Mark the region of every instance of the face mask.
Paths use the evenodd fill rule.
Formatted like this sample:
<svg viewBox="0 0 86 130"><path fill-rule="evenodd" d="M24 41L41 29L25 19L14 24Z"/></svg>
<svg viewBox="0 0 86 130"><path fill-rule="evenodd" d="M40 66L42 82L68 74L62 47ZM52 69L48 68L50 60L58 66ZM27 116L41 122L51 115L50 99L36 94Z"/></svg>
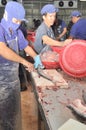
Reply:
<svg viewBox="0 0 86 130"><path fill-rule="evenodd" d="M14 22L9 22L9 28L10 28L14 31L15 31L19 28L20 24L12 23Z"/></svg>
<svg viewBox="0 0 86 130"><path fill-rule="evenodd" d="M15 31L19 28L20 24L17 24L12 22L12 18L8 17L6 10L3 18L1 21L2 26L4 27L7 32L9 32L9 28L10 29L13 31Z"/></svg>

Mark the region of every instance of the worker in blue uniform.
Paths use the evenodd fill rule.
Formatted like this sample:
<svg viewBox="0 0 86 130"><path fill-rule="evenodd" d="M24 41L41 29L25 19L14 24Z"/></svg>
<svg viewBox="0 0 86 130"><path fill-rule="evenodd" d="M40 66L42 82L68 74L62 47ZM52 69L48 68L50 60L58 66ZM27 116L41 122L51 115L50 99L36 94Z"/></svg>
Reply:
<svg viewBox="0 0 86 130"><path fill-rule="evenodd" d="M52 24L52 28L54 32L54 34L57 40L62 41L66 40L67 27L65 21L61 19L59 19L57 13L56 15L56 19L53 25Z"/></svg>
<svg viewBox="0 0 86 130"><path fill-rule="evenodd" d="M31 71L35 68L33 67L37 68L39 64L42 66L42 64L40 60L40 56L36 54L33 50L28 44L28 42L24 37L21 30L19 29L18 29L20 25L22 20L24 20L25 15L25 11L23 5L17 2L11 1L6 3L4 14L2 20L1 18L0 29L0 130L22 130L21 125L21 119L20 100L20 84L19 80L18 71L19 63L21 63L28 68L26 69L30 71ZM24 49L26 53L27 53L34 58L34 65L26 61L26 60L19 56L18 57L19 51L20 50L21 50Z"/></svg>
<svg viewBox="0 0 86 130"><path fill-rule="evenodd" d="M63 46L69 44L71 42L71 38L70 40L68 39L64 41L61 42L56 40L54 34L54 33L51 27L54 23L56 16L56 12L58 12L58 8L57 8L52 4L46 4L46 6L45 4L41 10L41 13L43 21L39 27L37 28L36 33L35 39L34 46L35 49L38 54L42 51L44 51L44 48L46 51L47 47L49 50L50 46Z"/></svg>
<svg viewBox="0 0 86 130"><path fill-rule="evenodd" d="M71 18L72 23L73 21L73 25L70 31L69 38L75 39L79 39L86 40L86 19L85 18L81 18L81 16L82 16L80 12L76 10L77 11L73 11L70 16Z"/></svg>

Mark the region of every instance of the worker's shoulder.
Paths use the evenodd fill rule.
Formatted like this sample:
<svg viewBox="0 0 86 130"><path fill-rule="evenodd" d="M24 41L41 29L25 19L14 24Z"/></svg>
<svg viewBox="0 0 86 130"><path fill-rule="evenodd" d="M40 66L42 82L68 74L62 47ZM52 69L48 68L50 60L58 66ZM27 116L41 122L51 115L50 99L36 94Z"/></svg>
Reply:
<svg viewBox="0 0 86 130"><path fill-rule="evenodd" d="M77 23L77 24L81 23L85 24L84 23L86 24L86 18L80 18Z"/></svg>
<svg viewBox="0 0 86 130"><path fill-rule="evenodd" d="M43 22L44 23L40 23L42 24L37 28L36 32L41 33L46 32L48 29L47 25Z"/></svg>
<svg viewBox="0 0 86 130"><path fill-rule="evenodd" d="M82 18L78 20L73 26L74 27L79 27L79 29L83 27L84 27L85 30L86 28L86 19L84 18Z"/></svg>

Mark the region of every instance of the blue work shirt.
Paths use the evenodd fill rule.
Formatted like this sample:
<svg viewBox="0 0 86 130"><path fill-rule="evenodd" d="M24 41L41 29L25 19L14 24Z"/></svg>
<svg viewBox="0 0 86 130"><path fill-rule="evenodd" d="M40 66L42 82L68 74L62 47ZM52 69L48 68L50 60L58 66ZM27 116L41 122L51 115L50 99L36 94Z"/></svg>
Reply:
<svg viewBox="0 0 86 130"><path fill-rule="evenodd" d="M25 39L23 34L21 30L18 29L17 32L16 30L14 34L9 36L5 30L1 25L0 23L0 42L4 42L6 45L17 53L18 53L15 47L15 42L13 45L9 44L9 46L7 42L8 40L11 44L11 41L15 40L17 37L17 46L18 50L22 50L28 45L28 41ZM0 64L2 64L2 62L13 62L8 60L7 60L1 56L0 57ZM12 46L13 46L13 47L12 48Z"/></svg>
<svg viewBox="0 0 86 130"><path fill-rule="evenodd" d="M76 39L79 39L86 40L86 19L82 18L80 19L74 24L73 25L70 31L70 36L71 36Z"/></svg>
<svg viewBox="0 0 86 130"><path fill-rule="evenodd" d="M65 21L64 21L60 19L56 19L55 23L52 25L52 28L54 32L56 38L60 36L59 35L64 31L64 28L66 28L66 24ZM66 39L66 34L63 35L65 36L63 36L58 40L63 41Z"/></svg>
<svg viewBox="0 0 86 130"><path fill-rule="evenodd" d="M34 44L34 48L37 53L39 54L46 45L46 43L43 43L42 38L42 37L47 35L48 36L53 39L55 39L53 31L51 27L49 28L43 21L40 26L38 28L36 32L35 40Z"/></svg>

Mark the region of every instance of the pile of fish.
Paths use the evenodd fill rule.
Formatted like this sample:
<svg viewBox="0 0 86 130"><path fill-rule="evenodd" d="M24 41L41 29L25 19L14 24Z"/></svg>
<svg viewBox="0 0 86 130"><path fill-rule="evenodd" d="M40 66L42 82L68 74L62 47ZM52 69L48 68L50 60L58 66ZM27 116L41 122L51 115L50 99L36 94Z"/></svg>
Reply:
<svg viewBox="0 0 86 130"><path fill-rule="evenodd" d="M49 50L47 51L46 51L42 53L41 54L41 60L44 62L58 62L59 58L59 54L56 52Z"/></svg>

